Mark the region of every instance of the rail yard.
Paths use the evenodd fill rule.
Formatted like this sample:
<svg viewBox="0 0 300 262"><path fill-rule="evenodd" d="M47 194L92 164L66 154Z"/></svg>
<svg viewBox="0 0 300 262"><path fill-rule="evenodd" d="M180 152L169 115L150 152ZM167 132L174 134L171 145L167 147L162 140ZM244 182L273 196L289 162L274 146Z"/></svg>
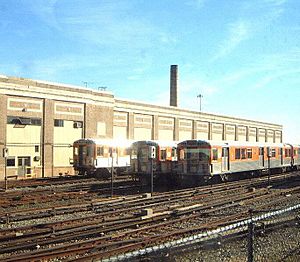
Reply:
<svg viewBox="0 0 300 262"><path fill-rule="evenodd" d="M111 92L37 80L0 76L0 102L3 116L0 120L0 150L2 154L0 161L0 261L219 261L299 261L299 244L300 144L283 143L283 129L282 125L188 110L178 107L177 99L178 87L178 65L170 65L170 106L161 106L118 99Z"/></svg>
<svg viewBox="0 0 300 262"><path fill-rule="evenodd" d="M192 188L178 188L173 190L160 192L156 190L152 196L148 192L149 186L140 184L126 176L116 180L114 186L114 196L110 196L111 190L109 181L101 181L93 178L71 177L17 181L9 184L9 189L5 192L1 192L0 227L0 237L1 261L69 261L73 260L80 261L105 260L110 261L140 259L156 252L145 252L146 248L156 250L163 249L164 245L171 251L170 243L180 243L183 239L212 230L228 226L226 236L241 234L246 230L239 230L234 227L230 229L230 225L248 220L251 215L248 210L259 211L278 210L299 204L300 189L299 170L288 173L249 179L239 181L208 185ZM274 221L272 225L278 225L279 221ZM296 216L287 220L295 221ZM246 253L244 258L238 257L246 262Z"/></svg>

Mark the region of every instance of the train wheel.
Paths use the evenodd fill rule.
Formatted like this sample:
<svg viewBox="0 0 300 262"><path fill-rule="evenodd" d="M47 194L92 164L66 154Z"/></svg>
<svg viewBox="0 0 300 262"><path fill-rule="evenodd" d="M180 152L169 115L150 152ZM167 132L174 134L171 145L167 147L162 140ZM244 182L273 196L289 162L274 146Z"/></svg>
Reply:
<svg viewBox="0 0 300 262"><path fill-rule="evenodd" d="M111 176L111 175L108 169L97 169L95 173L94 172L94 177L97 179L104 179L106 180L110 178Z"/></svg>

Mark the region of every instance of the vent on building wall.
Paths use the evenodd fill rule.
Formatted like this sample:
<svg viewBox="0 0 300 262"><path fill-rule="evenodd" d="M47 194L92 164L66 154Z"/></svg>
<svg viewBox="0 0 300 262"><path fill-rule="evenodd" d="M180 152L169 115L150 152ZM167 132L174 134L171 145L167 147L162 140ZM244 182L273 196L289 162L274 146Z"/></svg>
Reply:
<svg viewBox="0 0 300 262"><path fill-rule="evenodd" d="M82 122L74 122L73 127L76 128L82 128Z"/></svg>

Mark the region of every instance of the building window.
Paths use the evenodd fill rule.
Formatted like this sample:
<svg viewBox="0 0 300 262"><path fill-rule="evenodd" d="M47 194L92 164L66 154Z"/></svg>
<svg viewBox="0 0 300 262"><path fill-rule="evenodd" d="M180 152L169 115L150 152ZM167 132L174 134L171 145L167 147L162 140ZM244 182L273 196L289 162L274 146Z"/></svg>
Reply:
<svg viewBox="0 0 300 262"><path fill-rule="evenodd" d="M30 157L18 157L18 166L31 166L31 162Z"/></svg>
<svg viewBox="0 0 300 262"><path fill-rule="evenodd" d="M39 152L39 146L37 145L35 145L35 151L36 153Z"/></svg>
<svg viewBox="0 0 300 262"><path fill-rule="evenodd" d="M30 125L41 126L41 119L39 118L34 118L22 117L12 116L8 116L7 119L7 124L22 125Z"/></svg>
<svg viewBox="0 0 300 262"><path fill-rule="evenodd" d="M7 157L7 166L10 167L14 167L15 165L15 157Z"/></svg>
<svg viewBox="0 0 300 262"><path fill-rule="evenodd" d="M41 126L41 119L37 118L31 118L31 125L40 126Z"/></svg>
<svg viewBox="0 0 300 262"><path fill-rule="evenodd" d="M59 119L55 119L54 122L54 126L57 127L64 127L64 120Z"/></svg>

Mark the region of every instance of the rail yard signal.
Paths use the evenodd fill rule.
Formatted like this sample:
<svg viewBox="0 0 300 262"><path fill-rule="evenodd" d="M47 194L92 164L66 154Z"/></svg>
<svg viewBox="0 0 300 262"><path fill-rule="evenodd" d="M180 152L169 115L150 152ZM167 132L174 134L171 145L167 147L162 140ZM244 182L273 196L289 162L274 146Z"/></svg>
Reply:
<svg viewBox="0 0 300 262"><path fill-rule="evenodd" d="M149 146L149 158L151 161L151 171L150 169L151 173L151 196L153 196L153 160L156 156L156 147L154 146Z"/></svg>
<svg viewBox="0 0 300 262"><path fill-rule="evenodd" d="M7 162L8 152L8 148L3 148L4 165L4 173L5 187L5 191L6 191L8 187L7 182Z"/></svg>

